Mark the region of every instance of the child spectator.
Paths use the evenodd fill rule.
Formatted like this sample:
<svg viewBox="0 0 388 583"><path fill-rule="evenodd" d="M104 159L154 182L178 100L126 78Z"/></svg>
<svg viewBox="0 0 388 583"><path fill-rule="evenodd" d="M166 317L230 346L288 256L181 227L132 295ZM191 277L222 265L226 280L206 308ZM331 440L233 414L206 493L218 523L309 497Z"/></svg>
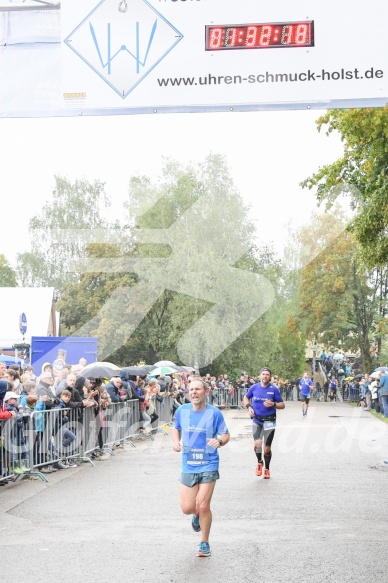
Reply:
<svg viewBox="0 0 388 583"><path fill-rule="evenodd" d="M8 418L15 417L16 413L7 410L6 405L4 398L8 390L8 385L7 381L3 380L0 380L0 421L10 419Z"/></svg>
<svg viewBox="0 0 388 583"><path fill-rule="evenodd" d="M142 422L143 420L143 430L147 432L147 433L150 432L149 426L151 423L151 418L148 413L149 405L149 394L147 388L141 388L143 400L140 403Z"/></svg>
<svg viewBox="0 0 388 583"><path fill-rule="evenodd" d="M160 387L155 379L150 379L148 386L148 406L147 413L151 419L151 423L156 430L154 423L160 418L156 411L156 400L163 404L163 398L160 394Z"/></svg>
<svg viewBox="0 0 388 583"><path fill-rule="evenodd" d="M27 443L27 466L31 469L32 465L35 465L35 459L33 460L33 464L31 464L31 449L36 449L35 446L37 436L35 432L35 438L33 441L34 423L34 419L31 414L34 412L38 399L35 395L22 395L26 397L25 402L23 409L23 431L25 439L28 434ZM21 398L19 402L20 404Z"/></svg>
<svg viewBox="0 0 388 583"><path fill-rule="evenodd" d="M94 412L96 417L97 440L99 448L98 450L94 451L91 457L101 459L108 459L103 457L104 451L104 439L105 417L107 408L110 403L110 398L108 393L106 390L105 385L101 383L102 384L98 384L94 392L89 394L93 395L93 401L95 404Z"/></svg>
<svg viewBox="0 0 388 583"><path fill-rule="evenodd" d="M57 408L61 409L61 411L57 423L57 435L59 434L61 439L60 457L66 457L66 453L69 453L69 446L76 440L76 435L65 426L69 423L68 411L63 410L71 408L71 392L65 388L61 393ZM53 466L56 469L64 469L68 467L74 467L74 465L64 461L54 463Z"/></svg>
<svg viewBox="0 0 388 583"><path fill-rule="evenodd" d="M4 402L4 397L7 392L8 388L8 382L0 379L0 439L3 444L4 438L2 432L5 425L1 421L6 421L12 417L16 417L16 414L13 410L12 412L7 410L5 400ZM0 443L0 478L3 477L3 471L2 462L4 456L5 460L5 455L3 456L3 447ZM0 479L0 486L5 486L7 483L7 481L3 481Z"/></svg>
<svg viewBox="0 0 388 583"><path fill-rule="evenodd" d="M37 399L35 410L37 412L34 417L36 434L34 448L34 464L40 466L39 471L43 473L52 473L56 471L52 465L47 464L48 458L47 454L48 444L44 444L44 432L46 421L46 415L42 412L46 411L46 407L47 395L40 395Z"/></svg>
<svg viewBox="0 0 388 583"><path fill-rule="evenodd" d="M30 470L25 466L27 455L27 450L25 446L25 441L23 431L23 414L18 403L19 395L11 391L7 391L4 397L7 411L15 413L15 421L8 429L8 440L9 456L10 472L16 475L22 475Z"/></svg>

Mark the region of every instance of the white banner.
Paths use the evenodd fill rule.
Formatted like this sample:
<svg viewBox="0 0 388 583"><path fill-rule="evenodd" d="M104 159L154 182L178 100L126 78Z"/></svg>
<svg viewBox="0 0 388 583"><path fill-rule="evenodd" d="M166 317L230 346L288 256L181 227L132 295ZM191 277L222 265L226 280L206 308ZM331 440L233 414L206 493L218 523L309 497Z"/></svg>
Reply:
<svg viewBox="0 0 388 583"><path fill-rule="evenodd" d="M13 100L9 101L9 91L0 89L0 108L4 115L53 115L167 112L176 111L205 111L381 106L388 102L388 45L386 0L335 0L275 0L100 0L62 0L57 17L60 24L60 38L57 43L42 42L32 41L33 27L27 27L26 42L30 42L30 52L13 50L12 31L3 12L0 41L7 48L0 49L0 74L17 75L20 67L14 67L18 61L39 61L38 72L24 91L24 102L21 93L22 81L16 81ZM43 72L46 63L50 77ZM13 28L20 30L15 20Z"/></svg>

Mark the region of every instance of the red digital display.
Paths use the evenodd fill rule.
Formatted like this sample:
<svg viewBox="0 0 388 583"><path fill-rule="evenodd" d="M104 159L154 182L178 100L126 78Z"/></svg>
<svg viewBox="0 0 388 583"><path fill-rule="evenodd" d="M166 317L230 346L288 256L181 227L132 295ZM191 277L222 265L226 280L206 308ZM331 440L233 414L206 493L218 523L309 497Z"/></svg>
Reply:
<svg viewBox="0 0 388 583"><path fill-rule="evenodd" d="M252 49L275 48L298 47L307 47L314 46L314 21L303 21L301 22L265 23L258 24L206 26L206 50L210 51L230 49Z"/></svg>

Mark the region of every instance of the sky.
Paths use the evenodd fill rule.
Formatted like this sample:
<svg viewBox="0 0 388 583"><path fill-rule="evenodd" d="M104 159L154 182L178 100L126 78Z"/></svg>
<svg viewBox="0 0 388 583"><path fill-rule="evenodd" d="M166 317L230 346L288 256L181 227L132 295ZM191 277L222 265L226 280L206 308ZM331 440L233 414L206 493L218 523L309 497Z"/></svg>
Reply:
<svg viewBox="0 0 388 583"><path fill-rule="evenodd" d="M343 150L339 135L318 133L315 121L323 111L298 111L171 114L27 119L0 119L0 189L3 212L0 250L14 266L16 253L29 250L28 222L51 197L55 182L54 175L64 176L72 181L79 178L98 179L106 183L106 191L112 201L111 216L119 217L127 194L129 177L140 174L156 178L161 170L164 158L172 158L183 163L202 162L209 153L218 153L225 156L235 184L245 203L251 207L250 214L256 225L259 241L272 242L280 253L285 244L288 223L297 226L308 224L311 214L317 208L314 193L298 186L301 181L317 171L319 167L333 162L341 156Z"/></svg>

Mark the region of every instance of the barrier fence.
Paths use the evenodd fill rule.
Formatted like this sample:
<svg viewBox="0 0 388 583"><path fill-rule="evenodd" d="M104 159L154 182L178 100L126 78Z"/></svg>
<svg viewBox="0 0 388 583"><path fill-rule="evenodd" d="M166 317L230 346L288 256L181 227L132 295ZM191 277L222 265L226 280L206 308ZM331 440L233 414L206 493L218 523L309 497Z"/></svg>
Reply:
<svg viewBox="0 0 388 583"><path fill-rule="evenodd" d="M104 409L97 409L90 407L79 409L74 408L37 411L24 411L22 417L0 421L0 482L14 481L19 477L36 476L47 482L45 474L48 467L80 461L87 461L91 463L96 452L107 452L113 454L112 447L123 445L126 441L134 446L133 441L140 438L153 439L153 432L163 431L163 426L171 423L172 413L172 398L168 396L161 401L155 401L155 413L150 434L141 434L142 420L139 401L135 400L110 404Z"/></svg>
<svg viewBox="0 0 388 583"><path fill-rule="evenodd" d="M248 389L232 388L218 388L212 390L210 397L210 403L220 408L239 408L243 406L243 399Z"/></svg>
<svg viewBox="0 0 388 583"><path fill-rule="evenodd" d="M46 468L62 463L87 461L91 463L96 452L107 452L113 455L113 448L128 443L135 447L134 442L138 439L152 439L155 432L164 431L163 427L171 423L173 412L173 397L167 396L160 401L155 401L155 412L153 416L150 433L142 433L142 419L139 400L135 400L109 404L105 409L85 408L54 409L45 411L24 411L22 418L11 418L5 421L0 421L0 482L15 481L19 476L23 479L29 476L36 476L46 481ZM243 399L247 390L221 388L212 392L209 399L211 404L221 408L243 408ZM359 401L359 390L350 390L348 397L349 401Z"/></svg>

